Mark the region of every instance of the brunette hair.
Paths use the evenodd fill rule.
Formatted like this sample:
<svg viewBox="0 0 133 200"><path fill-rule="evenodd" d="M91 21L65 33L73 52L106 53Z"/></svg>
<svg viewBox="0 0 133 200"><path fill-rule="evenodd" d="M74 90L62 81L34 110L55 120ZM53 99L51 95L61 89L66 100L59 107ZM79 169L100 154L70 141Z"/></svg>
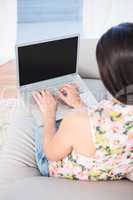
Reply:
<svg viewBox="0 0 133 200"><path fill-rule="evenodd" d="M106 32L100 39L97 45L96 52L96 56L100 74L102 80L105 86L108 90L116 99L125 104L129 104L133 105L133 23L123 23L114 27L113 27Z"/></svg>

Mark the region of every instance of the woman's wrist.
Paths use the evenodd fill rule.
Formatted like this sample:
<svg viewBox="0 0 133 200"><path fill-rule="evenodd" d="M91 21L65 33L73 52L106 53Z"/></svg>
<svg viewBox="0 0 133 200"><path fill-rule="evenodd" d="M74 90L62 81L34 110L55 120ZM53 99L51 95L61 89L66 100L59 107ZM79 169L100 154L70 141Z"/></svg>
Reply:
<svg viewBox="0 0 133 200"><path fill-rule="evenodd" d="M79 102L73 107L77 109L85 108L86 106L86 104L82 101Z"/></svg>
<svg viewBox="0 0 133 200"><path fill-rule="evenodd" d="M45 143L44 144L48 142L49 143L53 137L56 131L56 122L55 124L56 120L54 119L56 119L56 115L44 115L43 118L44 129L45 139L44 138Z"/></svg>
<svg viewBox="0 0 133 200"><path fill-rule="evenodd" d="M43 114L43 117L42 115L44 123L47 124L45 123L50 123L54 121L55 121L56 117L56 113L51 114L50 112L49 114L45 115L47 114Z"/></svg>

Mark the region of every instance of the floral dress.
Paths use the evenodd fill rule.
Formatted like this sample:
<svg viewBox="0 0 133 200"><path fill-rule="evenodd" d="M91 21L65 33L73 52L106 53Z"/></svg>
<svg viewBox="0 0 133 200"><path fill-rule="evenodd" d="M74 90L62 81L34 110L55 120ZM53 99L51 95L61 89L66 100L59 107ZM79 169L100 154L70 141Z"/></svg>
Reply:
<svg viewBox="0 0 133 200"><path fill-rule="evenodd" d="M94 157L90 157L82 155L74 150L67 156L63 159L59 161L49 161L49 176L68 178L68 179L85 180L97 181L98 180L118 180L123 178L129 173L133 170L133 106L129 106L118 103L116 103L109 101L103 101L88 111L89 115L89 121L91 125L91 129L96 148L96 152Z"/></svg>

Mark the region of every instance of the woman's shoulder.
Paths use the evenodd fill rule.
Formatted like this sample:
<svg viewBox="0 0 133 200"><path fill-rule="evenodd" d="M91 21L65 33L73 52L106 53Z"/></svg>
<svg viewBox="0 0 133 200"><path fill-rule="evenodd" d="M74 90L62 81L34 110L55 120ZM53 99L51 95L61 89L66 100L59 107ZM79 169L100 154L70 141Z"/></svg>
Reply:
<svg viewBox="0 0 133 200"><path fill-rule="evenodd" d="M92 109L98 109L99 108L108 109L112 108L113 109L117 108L122 109L129 110L127 109L133 110L133 105L127 105L120 102L115 99L110 99L112 100L103 100L97 103L96 105L92 106Z"/></svg>
<svg viewBox="0 0 133 200"><path fill-rule="evenodd" d="M114 99L110 100L103 100L96 105L90 109L90 114L94 115L92 116L97 116L97 117L99 116L100 118L103 117L107 119L109 116L109 118L113 116L122 116L124 118L129 116L130 118L132 117L133 119L133 106L126 105L121 103Z"/></svg>
<svg viewBox="0 0 133 200"><path fill-rule="evenodd" d="M87 127L88 129L88 121L89 119L88 112L84 111L75 111L77 110L74 111L69 113L64 116L60 125L60 129L64 130L62 131L64 132L70 132L71 135L71 131L72 129L74 134L75 133L82 131L80 130L84 131ZM70 133L66 133L68 134Z"/></svg>
<svg viewBox="0 0 133 200"><path fill-rule="evenodd" d="M85 109L81 110L74 110L71 112L66 114L63 119L62 122L66 123L69 122L70 124L74 124L72 123L76 121L77 122L78 122L82 120L84 121L84 120L88 119L88 109L84 110Z"/></svg>
<svg viewBox="0 0 133 200"><path fill-rule="evenodd" d="M95 105L91 107L79 110L74 110L71 112L65 115L65 116L62 121L63 123L64 124L69 125L67 124L73 125L77 124L88 123L88 118L89 120L92 116L107 117L107 118L113 115L113 116L119 114L123 116L128 116L128 115L133 117L133 106L126 105L121 103L114 99L110 100L103 100L98 103Z"/></svg>

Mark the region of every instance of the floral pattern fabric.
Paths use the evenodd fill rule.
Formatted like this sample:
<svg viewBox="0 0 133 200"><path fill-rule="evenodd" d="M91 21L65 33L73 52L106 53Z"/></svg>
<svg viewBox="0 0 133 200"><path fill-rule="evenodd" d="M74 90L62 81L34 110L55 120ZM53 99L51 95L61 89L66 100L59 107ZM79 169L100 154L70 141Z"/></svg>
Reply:
<svg viewBox="0 0 133 200"><path fill-rule="evenodd" d="M118 180L124 178L133 168L133 106L129 106L118 103L107 101L103 101L88 111L89 115L89 118L92 129L91 129L93 136L96 148L96 152L94 157L89 157L82 155L74 150L67 156L63 159L59 161L49 161L49 176L68 178L68 179L85 180L97 181L98 180Z"/></svg>

